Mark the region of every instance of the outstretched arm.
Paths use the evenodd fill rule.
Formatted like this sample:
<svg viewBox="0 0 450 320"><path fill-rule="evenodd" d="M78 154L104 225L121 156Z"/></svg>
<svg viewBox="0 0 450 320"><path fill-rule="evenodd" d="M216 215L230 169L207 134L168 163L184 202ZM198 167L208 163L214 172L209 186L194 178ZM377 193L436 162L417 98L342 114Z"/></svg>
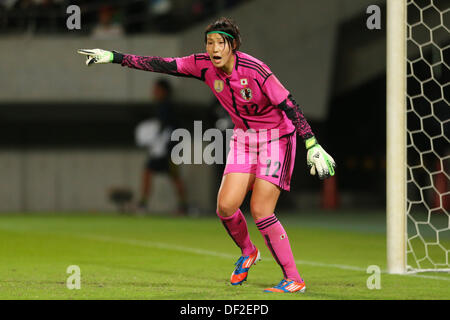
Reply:
<svg viewBox="0 0 450 320"><path fill-rule="evenodd" d="M162 73L178 76L191 77L203 80L204 72L198 68L196 56L194 55L178 58L165 58L157 56L140 56L128 54L124 54L114 51L108 51L100 49L81 49L77 52L87 56L86 65L90 66L94 64L113 63L121 64L123 66L140 70Z"/></svg>
<svg viewBox="0 0 450 320"><path fill-rule="evenodd" d="M175 58L166 58L155 56L140 56L128 54L124 54L113 51L114 58L112 63L118 63L124 66L135 69L154 72L176 75L179 73L177 63Z"/></svg>

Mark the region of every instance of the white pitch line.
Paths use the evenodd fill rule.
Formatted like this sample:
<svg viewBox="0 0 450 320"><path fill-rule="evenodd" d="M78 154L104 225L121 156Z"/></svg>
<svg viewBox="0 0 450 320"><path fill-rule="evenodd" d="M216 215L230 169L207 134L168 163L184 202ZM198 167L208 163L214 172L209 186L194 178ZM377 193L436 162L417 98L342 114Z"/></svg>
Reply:
<svg viewBox="0 0 450 320"><path fill-rule="evenodd" d="M95 240L109 242L132 245L147 247L193 253L201 255L212 256L228 259L232 259L236 258L236 255L221 253L213 251L187 247L158 242L152 242L140 240L119 238L95 235L82 235L78 234L74 236ZM319 267L330 268L355 271L360 272L364 272L368 271L364 268L353 266L337 264L332 264L300 260L295 260L296 264L302 265L309 265ZM443 277L426 275L410 274L399 274L397 275L437 280L450 281L450 277ZM381 272L389 275L385 270Z"/></svg>
<svg viewBox="0 0 450 320"><path fill-rule="evenodd" d="M158 242L152 242L140 240L118 238L105 236L93 235L79 235L73 235L79 237L88 239L125 244L147 247L155 248L160 249L165 249L192 253L201 255L214 256L227 259L236 257L234 255L222 253L206 250L181 246Z"/></svg>
<svg viewBox="0 0 450 320"><path fill-rule="evenodd" d="M334 268L338 269L355 271L362 272L366 272L366 269L359 267L346 265L336 264L331 264L316 262L307 261L301 260L295 261L296 263L297 264L302 264L320 267L330 268Z"/></svg>
<svg viewBox="0 0 450 320"><path fill-rule="evenodd" d="M201 255L213 256L228 259L233 259L237 257L234 255L206 250L181 246L158 242L152 242L140 240L119 238L95 235L91 235L71 234L72 236L101 241L141 246L155 248L173 250L184 252L188 252ZM319 267L330 268L355 271L360 272L366 272L366 269L360 267L337 264L332 264L300 260L295 260L296 264L302 265L301 264ZM413 274L397 274L395 275L414 277L426 279L450 281L450 277L443 277L427 275ZM24 232L29 231L32 229L22 229L15 227L13 228L2 225L0 229L8 230L18 232ZM389 275L384 269L381 273ZM32 230L32 231L36 232L36 230Z"/></svg>

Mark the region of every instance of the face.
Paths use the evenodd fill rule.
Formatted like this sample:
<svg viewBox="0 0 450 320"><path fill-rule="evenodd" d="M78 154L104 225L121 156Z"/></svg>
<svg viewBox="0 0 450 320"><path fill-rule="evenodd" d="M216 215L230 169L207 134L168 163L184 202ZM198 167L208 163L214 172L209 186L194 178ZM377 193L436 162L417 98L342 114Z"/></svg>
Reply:
<svg viewBox="0 0 450 320"><path fill-rule="evenodd" d="M232 50L226 41L222 37L220 34L217 33L207 34L206 50L209 55L212 62L215 67L223 69L227 67L232 61L233 54Z"/></svg>

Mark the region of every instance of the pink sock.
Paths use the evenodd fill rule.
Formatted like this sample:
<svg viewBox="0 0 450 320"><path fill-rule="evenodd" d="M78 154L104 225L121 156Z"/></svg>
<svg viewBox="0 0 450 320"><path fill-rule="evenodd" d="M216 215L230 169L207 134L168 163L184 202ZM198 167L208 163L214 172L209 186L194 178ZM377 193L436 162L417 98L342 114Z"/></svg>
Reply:
<svg viewBox="0 0 450 320"><path fill-rule="evenodd" d="M249 237L247 226L245 218L240 209L238 209L232 216L226 217L222 217L217 211L217 214L221 220L225 228L238 247L241 249L243 256L247 256L254 252L256 248L251 241Z"/></svg>
<svg viewBox="0 0 450 320"><path fill-rule="evenodd" d="M270 216L262 219L255 220L257 226L264 238L266 244L276 261L280 266L283 272L284 277L299 282L304 282L300 276L296 266L290 245L287 235L283 227L274 214Z"/></svg>

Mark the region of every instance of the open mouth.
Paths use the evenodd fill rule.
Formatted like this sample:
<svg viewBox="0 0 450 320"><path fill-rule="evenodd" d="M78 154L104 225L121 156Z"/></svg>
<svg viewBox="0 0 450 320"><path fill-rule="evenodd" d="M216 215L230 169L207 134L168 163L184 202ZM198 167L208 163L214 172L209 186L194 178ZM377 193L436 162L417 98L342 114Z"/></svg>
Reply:
<svg viewBox="0 0 450 320"><path fill-rule="evenodd" d="M221 62L221 57L219 56L213 56L213 61L217 64Z"/></svg>

